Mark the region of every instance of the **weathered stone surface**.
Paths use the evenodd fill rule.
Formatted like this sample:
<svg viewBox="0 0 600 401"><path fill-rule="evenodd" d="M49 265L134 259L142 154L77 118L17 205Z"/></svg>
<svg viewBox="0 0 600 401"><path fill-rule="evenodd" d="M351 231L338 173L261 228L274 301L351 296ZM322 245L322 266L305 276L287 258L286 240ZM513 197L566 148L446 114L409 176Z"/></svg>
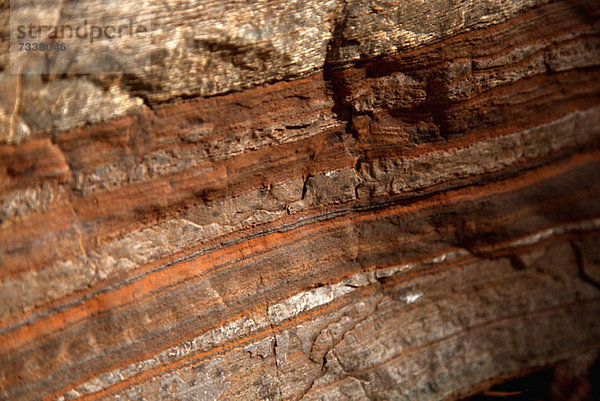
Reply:
<svg viewBox="0 0 600 401"><path fill-rule="evenodd" d="M600 351L598 248L600 229L600 76L598 6L581 1L556 2L490 2L487 9L473 2L292 2L155 4L173 43L149 77L67 76L54 79L0 72L3 85L18 96L18 114L13 96L3 96L3 144L0 148L0 400L117 400L460 399L495 383L542 367L566 365Z"/></svg>
<svg viewBox="0 0 600 401"><path fill-rule="evenodd" d="M527 9L544 4L548 0L493 0L482 7L477 2L413 1L319 0L314 2L262 0L257 2L236 1L225 4L219 1L201 2L171 0L130 6L118 1L103 3L104 8L118 9L121 16L143 21L151 20L153 28L152 42L142 41L138 52L152 52L151 73L132 75L103 74L89 77L67 76L45 81L38 75L15 76L9 74L9 51L3 51L0 57L0 78L4 91L0 104L1 142L23 142L30 134L54 129L63 130L132 113L139 109L145 101L152 105L185 98L226 93L278 80L296 78L324 68L325 64L346 65L350 62L369 59L424 45L458 33L499 23ZM7 38L9 11L6 7L1 10L0 19L5 22L1 35ZM81 51L74 63L74 68L92 57ZM75 4L62 5L62 13L76 13ZM86 51L106 52L105 48L90 46ZM6 38L0 46L8 49Z"/></svg>

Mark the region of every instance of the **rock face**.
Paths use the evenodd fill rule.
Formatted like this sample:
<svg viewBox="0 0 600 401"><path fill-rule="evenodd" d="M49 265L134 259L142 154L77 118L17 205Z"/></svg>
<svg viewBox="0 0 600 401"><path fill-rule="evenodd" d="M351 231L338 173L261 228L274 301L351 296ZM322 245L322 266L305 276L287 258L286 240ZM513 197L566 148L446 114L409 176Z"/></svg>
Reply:
<svg viewBox="0 0 600 401"><path fill-rule="evenodd" d="M570 366L581 359L593 361L600 347L600 8L595 2L518 0L481 2L402 1L204 2L166 1L149 10L163 30L157 36L151 74L142 75L10 75L8 55L0 56L0 121L0 400L362 400L437 400L467 397L500 381L542 368Z"/></svg>

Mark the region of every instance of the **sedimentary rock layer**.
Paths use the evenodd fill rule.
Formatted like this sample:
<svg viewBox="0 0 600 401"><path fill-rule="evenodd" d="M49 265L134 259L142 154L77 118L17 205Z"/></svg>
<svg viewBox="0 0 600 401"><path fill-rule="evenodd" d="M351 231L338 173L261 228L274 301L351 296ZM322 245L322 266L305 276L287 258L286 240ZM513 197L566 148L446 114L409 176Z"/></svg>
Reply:
<svg viewBox="0 0 600 401"><path fill-rule="evenodd" d="M385 41L369 33L396 8L364 9L347 4L331 40L337 52L306 70L324 69L294 80L267 83L243 79L245 91L169 104L89 126L42 132L0 147L0 398L9 400L56 399L445 399L468 395L491 382L600 349L599 301L600 177L600 75L598 6L563 0L526 11L534 3L498 3L491 19L474 17L472 4L448 13L441 7L432 18L449 26L440 31L423 22L423 34L410 41L392 27ZM467 19L454 25L455 12ZM358 39L351 26L364 27Z"/></svg>
<svg viewBox="0 0 600 401"><path fill-rule="evenodd" d="M84 77L76 75L77 67L96 57L99 63L112 63L114 54L100 45L86 46L72 61L72 68L50 76L9 74L9 3L21 13L29 13L35 21L41 11L27 2L15 0L0 5L0 47L0 88L7 94L0 99L0 143L15 143L48 129L63 130L136 112L146 104L154 105L183 98L221 94L278 80L296 78L322 70L325 65L346 65L350 62L378 57L427 44L458 33L496 24L549 0L489 0L484 7L473 0L458 2L407 0L399 1L333 0L293 1L262 0L249 3L244 1L212 1L171 0L158 2L140 1L131 4L113 0L104 2L57 3L53 15L77 15L77 7L116 10L121 18L155 26L151 40L139 40L136 53L152 53L151 74L100 74ZM53 18L40 19L39 24L52 24ZM119 64L130 60L116 60Z"/></svg>

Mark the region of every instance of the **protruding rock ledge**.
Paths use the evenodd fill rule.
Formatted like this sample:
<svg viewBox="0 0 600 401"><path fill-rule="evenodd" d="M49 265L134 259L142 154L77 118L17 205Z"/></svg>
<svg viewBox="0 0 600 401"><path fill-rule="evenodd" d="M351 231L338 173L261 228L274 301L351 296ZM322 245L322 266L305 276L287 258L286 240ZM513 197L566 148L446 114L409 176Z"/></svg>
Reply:
<svg viewBox="0 0 600 401"><path fill-rule="evenodd" d="M330 66L366 60L416 48L463 32L498 24L527 10L545 4L549 0L489 0L484 8L472 1L454 4L443 1L404 1L331 0L291 1L265 0L250 2L235 2L207 1L200 3L187 0L148 2L148 7L111 2L123 17L152 22L154 29L152 42L141 42L139 52L152 52L153 58L151 73L136 76L129 74L109 74L86 77L65 75L48 78L37 75L18 76L9 74L9 51L4 51L0 57L0 143L24 142L32 134L53 130L66 130L89 123L96 123L136 112L146 104L152 105L200 96L211 96L245 89L270 82L298 78ZM4 6L0 11L2 46L8 48L9 10Z"/></svg>

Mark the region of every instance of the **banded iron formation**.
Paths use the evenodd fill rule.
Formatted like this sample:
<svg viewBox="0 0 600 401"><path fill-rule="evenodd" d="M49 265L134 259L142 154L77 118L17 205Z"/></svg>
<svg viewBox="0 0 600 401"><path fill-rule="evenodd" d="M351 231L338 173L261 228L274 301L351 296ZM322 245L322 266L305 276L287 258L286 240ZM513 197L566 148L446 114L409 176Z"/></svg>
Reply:
<svg viewBox="0 0 600 401"><path fill-rule="evenodd" d="M593 361L600 348L600 4L595 1L492 0L488 1L397 0L207 1L164 0L152 11L165 29L154 45L160 58L148 75L37 76L9 74L7 51L0 56L0 400L440 400L466 397L502 380L571 360ZM2 46L7 49L7 24L1 24ZM6 1L0 8L0 19L9 20Z"/></svg>

